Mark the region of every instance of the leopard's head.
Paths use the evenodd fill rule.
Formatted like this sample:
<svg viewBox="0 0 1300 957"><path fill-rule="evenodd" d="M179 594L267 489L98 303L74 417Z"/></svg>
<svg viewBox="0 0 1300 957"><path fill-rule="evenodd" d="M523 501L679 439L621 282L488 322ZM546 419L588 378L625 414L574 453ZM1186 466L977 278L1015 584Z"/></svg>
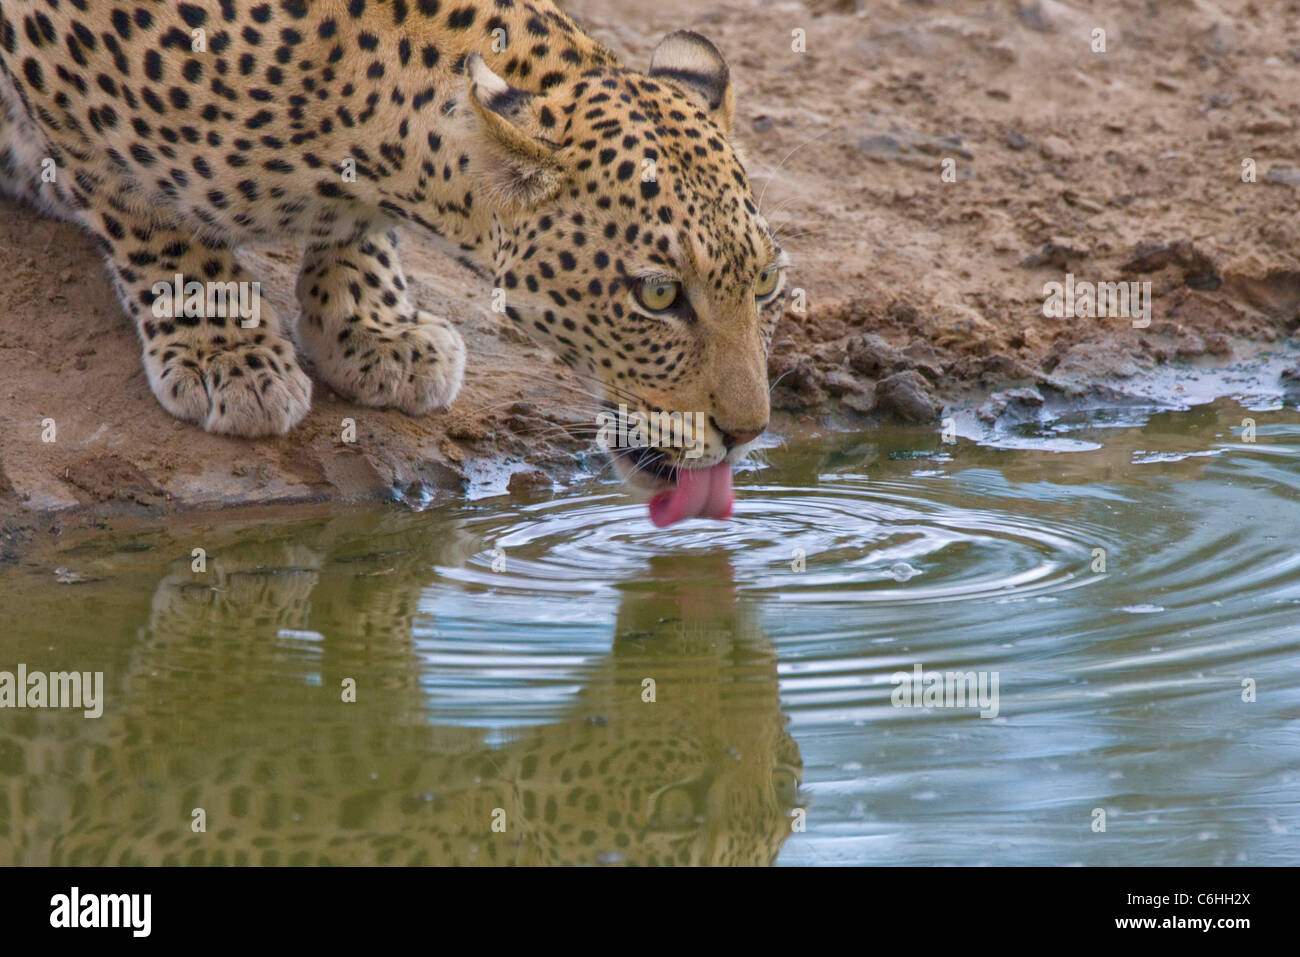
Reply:
<svg viewBox="0 0 1300 957"><path fill-rule="evenodd" d="M677 32L661 41L645 74L610 65L554 76L554 84L535 94L511 86L475 54L467 63L472 109L491 148L488 188L502 213L496 221L494 271L511 320L562 358L592 385L611 414L623 405L633 427L638 413L659 426L648 430L651 446L614 449L620 472L648 490L674 486L681 470L735 462L769 423L767 353L784 298L787 257L761 214L738 153L729 140L735 99L726 63L711 42L695 33Z"/></svg>

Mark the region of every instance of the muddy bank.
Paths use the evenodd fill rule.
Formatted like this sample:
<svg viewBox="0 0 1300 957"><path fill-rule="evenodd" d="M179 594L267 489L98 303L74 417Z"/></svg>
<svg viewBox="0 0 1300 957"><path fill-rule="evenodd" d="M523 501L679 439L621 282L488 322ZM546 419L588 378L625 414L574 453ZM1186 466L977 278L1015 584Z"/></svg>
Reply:
<svg viewBox="0 0 1300 957"><path fill-rule="evenodd" d="M973 403L996 421L1002 411L980 397L1024 388L1071 398L1151 380L1168 364L1224 364L1296 343L1300 289L1300 13L1271 5L1228 2L1138 7L1120 2L871 2L770 3L748 0L712 5L663 0L648 13L621 0L572 0L565 5L632 65L643 66L663 33L687 26L711 36L729 58L738 92L737 138L766 211L796 261L790 283L806 291L807 308L785 316L770 358L778 430L830 419L857 428L887 417L922 423ZM522 492L607 466L586 439L595 413L582 385L545 354L482 310L477 280L410 234L404 257L420 306L455 320L472 355L464 390L451 411L420 420L350 405L317 382L313 413L287 438L246 442L208 435L168 417L148 392L136 341L89 239L16 203L0 202L0 511L11 530L99 514L438 494L509 486ZM1087 282L1150 282L1151 324L1138 329L1126 318L1047 318L1042 289L1068 275ZM292 315L296 251L264 248L243 256L277 309ZM805 31L806 51L791 50L793 30ZM1106 30L1106 52L1092 50L1096 29Z"/></svg>

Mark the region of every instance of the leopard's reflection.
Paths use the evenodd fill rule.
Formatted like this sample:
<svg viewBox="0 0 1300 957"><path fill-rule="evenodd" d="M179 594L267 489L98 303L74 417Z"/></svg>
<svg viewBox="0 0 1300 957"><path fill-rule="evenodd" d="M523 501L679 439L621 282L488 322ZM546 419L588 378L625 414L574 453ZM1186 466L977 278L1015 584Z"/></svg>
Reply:
<svg viewBox="0 0 1300 957"><path fill-rule="evenodd" d="M495 733L440 722L420 679L434 680L411 639L416 613L437 619L438 609L418 606L432 573L428 546L417 542L373 555L351 556L322 536L308 544L245 543L211 559L202 575L179 561L162 579L114 703L80 743L82 754L41 785L57 825L42 838L12 834L21 863L92 864L670 864L770 864L791 830L801 771L800 756L779 709L776 657L733 585L726 556L664 558L622 586L611 650L583 672L581 691L548 723Z"/></svg>

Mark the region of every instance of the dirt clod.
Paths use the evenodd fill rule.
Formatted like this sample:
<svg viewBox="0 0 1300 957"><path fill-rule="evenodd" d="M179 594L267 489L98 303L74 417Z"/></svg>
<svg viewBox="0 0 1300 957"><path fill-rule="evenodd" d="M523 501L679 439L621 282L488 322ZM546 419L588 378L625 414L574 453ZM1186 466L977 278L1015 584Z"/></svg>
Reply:
<svg viewBox="0 0 1300 957"><path fill-rule="evenodd" d="M879 407L892 411L904 420L919 423L929 423L938 416L939 406L931 393L929 383L915 370L907 370L878 381L876 389L876 400Z"/></svg>

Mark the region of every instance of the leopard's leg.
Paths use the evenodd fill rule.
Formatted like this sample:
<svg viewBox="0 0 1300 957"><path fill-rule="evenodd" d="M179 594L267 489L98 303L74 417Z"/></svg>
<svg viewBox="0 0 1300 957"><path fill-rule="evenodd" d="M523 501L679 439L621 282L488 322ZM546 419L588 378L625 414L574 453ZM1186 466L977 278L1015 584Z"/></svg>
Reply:
<svg viewBox="0 0 1300 957"><path fill-rule="evenodd" d="M260 287L250 282L225 239L196 233L176 210L151 200L125 174L96 162L93 153L57 148L44 143L56 170L52 197L44 197L47 207L81 224L97 237L122 304L135 323L143 348L143 362L151 390L166 410L211 432L246 437L284 434L304 417L310 406L311 382L295 361L293 344L281 334L277 315L260 299ZM178 274L185 283L204 283L203 309L193 316L170 307L175 297L158 295L162 287L173 288ZM257 305L256 322L226 307L208 316L207 289L244 291L240 305ZM11 170L31 177L32 155L19 156L8 132L3 141ZM10 90L0 90L7 123L15 121Z"/></svg>
<svg viewBox="0 0 1300 957"><path fill-rule="evenodd" d="M338 392L366 406L395 407L413 416L448 407L462 385L466 349L459 334L447 320L413 307L398 258L395 231L374 232L353 243L310 246L305 254L296 290L302 311L297 327L297 340L314 365L318 376Z"/></svg>
<svg viewBox="0 0 1300 957"><path fill-rule="evenodd" d="M46 164L52 162L52 156L38 127L29 119L7 73L0 66L0 194L30 203L48 214L62 219L75 221L74 213L64 202L55 184L46 180Z"/></svg>
<svg viewBox="0 0 1300 957"><path fill-rule="evenodd" d="M134 320L143 344L143 361L152 391L167 411L210 432L245 437L284 435L309 412L312 383L297 363L292 342L282 334L279 319L223 240L195 235L189 230L156 225L140 213L86 211L88 221L101 220L96 231L106 240L108 263L122 302ZM246 318L228 307L205 311L227 314L176 315L174 295L159 296L162 284L173 289L178 274L186 285L192 281L204 283L204 289L239 290L247 306L256 301L257 316Z"/></svg>
<svg viewBox="0 0 1300 957"><path fill-rule="evenodd" d="M301 420L310 408L311 382L296 362L293 345L280 331L279 320L235 258L231 244L212 229L200 231L182 210L148 193L124 171L124 162L106 166L86 144L56 146L16 110L12 81L6 78L0 89L0 107L5 111L0 138L7 175L35 178L39 155L46 152L55 174L47 184L43 179L34 197L51 211L78 222L97 237L123 306L134 321L143 346L143 363L152 392L167 411L212 432L243 437L282 435ZM176 312L173 295L160 296L161 287L173 288L179 274L182 284L203 283L202 309ZM245 318L227 301L210 316L208 291L242 292L238 305L257 307L257 316Z"/></svg>

